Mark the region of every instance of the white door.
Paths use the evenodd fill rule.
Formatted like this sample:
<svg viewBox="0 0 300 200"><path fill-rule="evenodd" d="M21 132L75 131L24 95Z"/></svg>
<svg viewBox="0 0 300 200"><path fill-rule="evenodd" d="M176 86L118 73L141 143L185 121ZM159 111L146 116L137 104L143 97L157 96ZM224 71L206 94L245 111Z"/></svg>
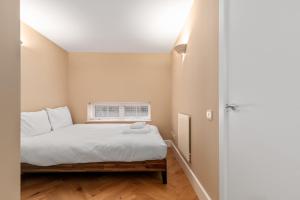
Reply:
<svg viewBox="0 0 300 200"><path fill-rule="evenodd" d="M221 200L300 200L300 0L220 0L220 17L221 21L220 38L220 65L221 107L226 103L239 105L238 111L221 112L221 128L227 127L227 131L222 131L220 136L221 140L220 152L221 158Z"/></svg>

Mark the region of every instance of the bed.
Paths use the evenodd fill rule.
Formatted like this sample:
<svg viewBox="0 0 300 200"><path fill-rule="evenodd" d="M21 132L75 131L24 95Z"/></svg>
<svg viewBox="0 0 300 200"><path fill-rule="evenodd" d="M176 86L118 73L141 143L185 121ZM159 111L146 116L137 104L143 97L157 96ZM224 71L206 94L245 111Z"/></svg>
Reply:
<svg viewBox="0 0 300 200"><path fill-rule="evenodd" d="M141 172L154 171L161 172L163 183L167 184L167 164L166 160L167 150L167 146L161 137L157 128L151 125L147 125L150 131L146 133L127 132L129 124L77 124L54 131L50 133L32 137L21 137L21 173L59 172L130 172L134 171Z"/></svg>

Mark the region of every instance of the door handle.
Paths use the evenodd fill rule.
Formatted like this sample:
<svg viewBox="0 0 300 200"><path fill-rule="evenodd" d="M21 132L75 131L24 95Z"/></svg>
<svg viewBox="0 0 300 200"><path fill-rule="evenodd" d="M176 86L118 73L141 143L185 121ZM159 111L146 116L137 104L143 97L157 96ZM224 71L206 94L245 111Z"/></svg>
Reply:
<svg viewBox="0 0 300 200"><path fill-rule="evenodd" d="M239 106L235 104L226 104L225 107L226 112L233 111L239 111Z"/></svg>

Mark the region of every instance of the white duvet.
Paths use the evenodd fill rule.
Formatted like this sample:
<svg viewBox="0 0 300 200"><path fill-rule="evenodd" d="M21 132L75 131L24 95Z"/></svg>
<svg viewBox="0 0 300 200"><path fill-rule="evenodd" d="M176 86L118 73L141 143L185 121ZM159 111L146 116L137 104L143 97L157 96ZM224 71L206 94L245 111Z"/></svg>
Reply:
<svg viewBox="0 0 300 200"><path fill-rule="evenodd" d="M167 146L161 137L156 127L149 125L150 131L146 133L124 133L124 130L128 130L129 124L77 124L42 135L30 137L21 137L21 162L40 166L48 166L62 164L80 163L101 162L111 162L115 161L126 162L165 159L167 152Z"/></svg>

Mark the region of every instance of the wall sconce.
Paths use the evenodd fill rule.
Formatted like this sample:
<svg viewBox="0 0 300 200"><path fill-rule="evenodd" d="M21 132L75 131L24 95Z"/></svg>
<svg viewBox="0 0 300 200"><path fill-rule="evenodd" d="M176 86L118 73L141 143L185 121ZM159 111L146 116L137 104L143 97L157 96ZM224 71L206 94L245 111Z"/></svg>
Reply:
<svg viewBox="0 0 300 200"><path fill-rule="evenodd" d="M174 48L177 53L182 54L180 55L186 54L187 46L187 44L178 44L180 45L176 45L175 48Z"/></svg>
<svg viewBox="0 0 300 200"><path fill-rule="evenodd" d="M174 48L177 53L181 55L182 59L182 65L184 61L185 60L187 48L187 44L178 44L180 45L176 45L175 48Z"/></svg>

